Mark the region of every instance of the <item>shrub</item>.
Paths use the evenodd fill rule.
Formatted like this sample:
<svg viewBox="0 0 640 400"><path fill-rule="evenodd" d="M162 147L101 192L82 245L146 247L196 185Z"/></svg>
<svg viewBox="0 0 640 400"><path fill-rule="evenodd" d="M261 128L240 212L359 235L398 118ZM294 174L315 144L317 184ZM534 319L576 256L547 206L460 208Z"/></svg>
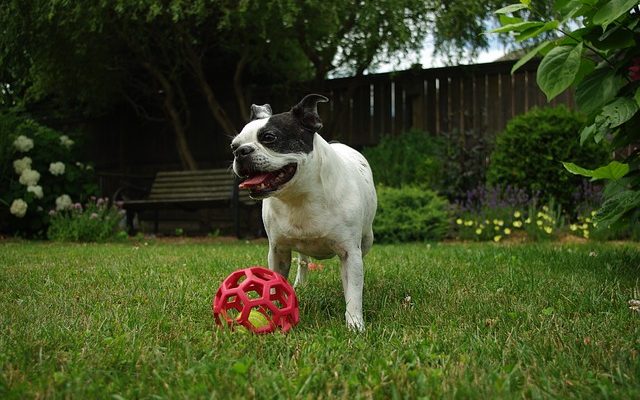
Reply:
<svg viewBox="0 0 640 400"><path fill-rule="evenodd" d="M84 202L88 196L97 193L93 168L82 163L78 162L76 138L73 139L53 129L44 126L31 119L10 111L2 111L0 115L0 143L2 147L0 151L0 218L0 229L16 234L29 237L45 237L49 218L48 210L56 207L60 209L71 206L75 202Z"/></svg>
<svg viewBox="0 0 640 400"><path fill-rule="evenodd" d="M436 186L441 194L446 196L451 201L457 201L467 192L476 188L479 182L485 182L486 178L487 161L493 146L493 137L471 130L461 131L455 130L451 132L442 133L439 137L443 144L439 155L442 165L439 185Z"/></svg>
<svg viewBox="0 0 640 400"><path fill-rule="evenodd" d="M577 136L585 120L579 115L562 106L555 108L536 108L525 114L513 118L507 125L505 131L498 135L487 174L487 183L494 185L512 185L527 190L530 195L538 191L543 201L554 199L566 210L571 210L575 205L574 192L582 186L583 178L569 174L562 167L561 161L569 161L589 167L594 167L604 162L608 155L605 147L590 143L580 146Z"/></svg>
<svg viewBox="0 0 640 400"><path fill-rule="evenodd" d="M120 227L124 212L116 205L108 205L108 199L97 198L93 197L86 203L84 207L79 203L75 203L69 208L59 211L53 210L49 211L50 219L47 235L51 240L66 241L99 242L121 237L123 232L126 238L126 233Z"/></svg>
<svg viewBox="0 0 640 400"><path fill-rule="evenodd" d="M421 131L413 130L397 136L384 136L377 146L363 149L363 153L371 165L376 183L390 187L401 187L405 185L419 186L436 191L450 200L457 200L460 194L475 187L477 183L485 180L486 160L489 156L492 144L488 137L471 130L442 133L437 138Z"/></svg>
<svg viewBox="0 0 640 400"><path fill-rule="evenodd" d="M433 191L414 186L407 186L400 188L395 188L383 186L379 186L377 190L378 198L378 208L376 217L374 221L374 233L378 242L440 241L446 234L449 222L448 207L448 202Z"/></svg>
<svg viewBox="0 0 640 400"><path fill-rule="evenodd" d="M442 162L438 156L442 150L442 142L436 138L430 136L423 132L413 130L397 136L383 136L379 144L373 147L363 149L363 153L371 166L375 182L380 185L399 188L406 185L419 186L438 190L441 185Z"/></svg>

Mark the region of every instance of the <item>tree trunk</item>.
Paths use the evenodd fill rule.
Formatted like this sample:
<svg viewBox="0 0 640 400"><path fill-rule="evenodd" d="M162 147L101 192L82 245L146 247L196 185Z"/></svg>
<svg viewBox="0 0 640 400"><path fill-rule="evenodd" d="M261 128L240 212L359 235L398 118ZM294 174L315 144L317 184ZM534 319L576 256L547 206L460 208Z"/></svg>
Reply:
<svg viewBox="0 0 640 400"><path fill-rule="evenodd" d="M201 58L197 55L192 47L187 44L186 46L186 54L188 58L188 61L195 75L198 84L203 93L209 108L215 119L227 135L235 135L237 131L235 126L217 99L213 91L206 78L202 64Z"/></svg>
<svg viewBox="0 0 640 400"><path fill-rule="evenodd" d="M197 164L190 150L187 140L185 127L175 103L175 91L169 80L159 70L149 63L143 63L144 67L148 70L160 85L165 93L165 97L163 102L163 106L172 124L176 138L176 143L177 149L182 165L185 170L198 170Z"/></svg>
<svg viewBox="0 0 640 400"><path fill-rule="evenodd" d="M249 106L244 95L244 88L242 82L242 78L244 71L246 65L249 58L249 53L246 51L244 51L240 59L236 65L233 82L234 86L234 90L237 102L239 108L240 114L244 122L248 122L250 117L249 112Z"/></svg>

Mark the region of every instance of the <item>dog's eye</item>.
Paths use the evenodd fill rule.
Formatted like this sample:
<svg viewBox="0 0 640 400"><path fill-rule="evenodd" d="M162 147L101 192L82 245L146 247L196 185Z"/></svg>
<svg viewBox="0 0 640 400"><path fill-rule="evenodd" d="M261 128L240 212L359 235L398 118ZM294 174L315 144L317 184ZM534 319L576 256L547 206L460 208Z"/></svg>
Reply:
<svg viewBox="0 0 640 400"><path fill-rule="evenodd" d="M268 144L276 141L277 137L273 132L263 132L260 138L261 142Z"/></svg>

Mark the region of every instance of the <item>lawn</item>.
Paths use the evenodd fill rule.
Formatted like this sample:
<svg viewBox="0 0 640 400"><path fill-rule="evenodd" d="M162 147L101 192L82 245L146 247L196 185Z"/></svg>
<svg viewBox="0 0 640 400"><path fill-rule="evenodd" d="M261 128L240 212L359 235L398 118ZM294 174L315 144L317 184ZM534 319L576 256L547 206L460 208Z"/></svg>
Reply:
<svg viewBox="0 0 640 400"><path fill-rule="evenodd" d="M0 398L321 398L450 398L583 397L640 398L640 314L627 308L627 301L640 293L640 248L635 244L438 244L376 245L366 260L365 307L366 333L350 333L344 326L344 307L337 261L327 261L324 270L312 272L308 286L299 289L301 323L288 334L257 336L217 329L211 316L210 301L223 278L237 268L266 262L266 243L227 243L163 242L77 245L9 241L0 244Z"/></svg>

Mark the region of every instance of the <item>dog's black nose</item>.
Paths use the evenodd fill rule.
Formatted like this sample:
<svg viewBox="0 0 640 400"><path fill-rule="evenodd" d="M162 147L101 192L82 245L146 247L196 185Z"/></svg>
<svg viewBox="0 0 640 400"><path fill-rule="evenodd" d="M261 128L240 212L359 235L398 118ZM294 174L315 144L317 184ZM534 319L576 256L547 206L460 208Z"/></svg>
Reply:
<svg viewBox="0 0 640 400"><path fill-rule="evenodd" d="M254 147L250 145L243 145L238 148L233 152L235 157L244 157L250 154L255 151Z"/></svg>

